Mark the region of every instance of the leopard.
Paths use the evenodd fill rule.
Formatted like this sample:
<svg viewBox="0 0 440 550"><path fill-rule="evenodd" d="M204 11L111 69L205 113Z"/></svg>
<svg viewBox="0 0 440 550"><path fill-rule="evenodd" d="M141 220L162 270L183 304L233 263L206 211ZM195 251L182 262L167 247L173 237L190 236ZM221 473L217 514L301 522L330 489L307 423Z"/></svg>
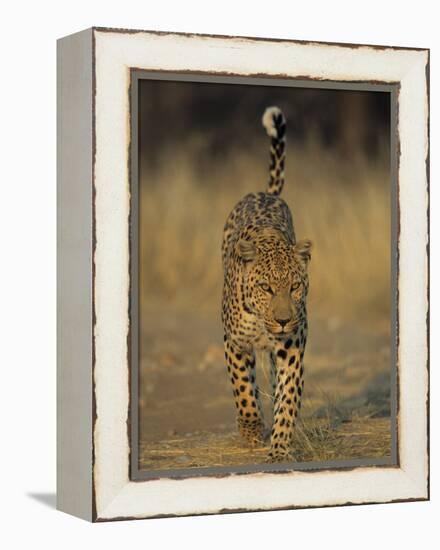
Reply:
<svg viewBox="0 0 440 550"><path fill-rule="evenodd" d="M269 447L265 459L267 463L288 462L294 459L293 438L304 392L304 356L308 333L307 302L309 287L308 269L311 258L312 242L308 239L296 240L292 215L288 205L280 196L285 183L286 120L282 110L277 105L265 108L261 122L270 140L270 155L269 176L266 191L250 192L236 204L229 215L224 226L221 252L223 272L222 316L225 362L232 387L236 411L236 425L243 442L251 447L262 446ZM261 392L257 382L257 362L267 361L270 373L271 411L270 425L266 427L261 400Z"/></svg>

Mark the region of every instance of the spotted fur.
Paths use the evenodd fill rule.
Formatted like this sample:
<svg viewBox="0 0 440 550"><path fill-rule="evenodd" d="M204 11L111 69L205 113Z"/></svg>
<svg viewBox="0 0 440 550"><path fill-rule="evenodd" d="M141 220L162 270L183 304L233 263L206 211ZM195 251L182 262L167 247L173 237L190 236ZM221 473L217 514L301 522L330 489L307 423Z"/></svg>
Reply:
<svg viewBox="0 0 440 550"><path fill-rule="evenodd" d="M278 196L284 183L285 133L285 118L278 107L269 107L263 117L263 124L271 140L271 155L270 176L267 191L248 194L237 204L228 217L224 229L222 251L224 278L222 313L226 365L232 384L237 414L237 424L240 434L252 446L263 442L267 435L256 378L256 352L260 351L268 355L271 363L273 386L273 415L268 462L289 461L292 457L292 437L296 420L299 413L304 387L304 369L303 360L307 337L307 322L306 299L309 285L307 273L311 244L308 240L296 242L291 213L285 201Z"/></svg>

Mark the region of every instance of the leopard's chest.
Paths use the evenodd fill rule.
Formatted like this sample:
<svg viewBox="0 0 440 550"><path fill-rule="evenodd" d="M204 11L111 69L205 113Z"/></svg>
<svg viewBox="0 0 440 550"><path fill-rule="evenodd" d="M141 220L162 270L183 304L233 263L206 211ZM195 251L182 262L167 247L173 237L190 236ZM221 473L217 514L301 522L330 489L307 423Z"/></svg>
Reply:
<svg viewBox="0 0 440 550"><path fill-rule="evenodd" d="M255 350L272 350L276 341L276 337L267 331L262 320L258 319L258 317L251 313L241 310L234 316L233 323L234 328L233 333L234 334L233 339L239 345L241 349L246 349L250 351Z"/></svg>
<svg viewBox="0 0 440 550"><path fill-rule="evenodd" d="M269 351L273 349L275 342L275 338L267 333L267 331L262 331L255 335L252 343L255 350L262 351Z"/></svg>

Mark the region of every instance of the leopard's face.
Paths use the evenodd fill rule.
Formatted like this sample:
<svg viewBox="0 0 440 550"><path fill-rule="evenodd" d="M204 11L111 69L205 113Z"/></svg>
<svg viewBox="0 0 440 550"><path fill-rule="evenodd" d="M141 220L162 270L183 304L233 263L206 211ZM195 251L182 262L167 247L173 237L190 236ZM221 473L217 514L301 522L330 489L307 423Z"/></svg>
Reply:
<svg viewBox="0 0 440 550"><path fill-rule="evenodd" d="M255 247L255 252L252 258L246 260L244 266L244 273L243 290L245 306L258 318L270 334L282 336L292 333L306 317L306 301L308 290L308 279L307 268L310 257L310 244L308 240L293 245L283 240L275 243L271 242L270 246Z"/></svg>

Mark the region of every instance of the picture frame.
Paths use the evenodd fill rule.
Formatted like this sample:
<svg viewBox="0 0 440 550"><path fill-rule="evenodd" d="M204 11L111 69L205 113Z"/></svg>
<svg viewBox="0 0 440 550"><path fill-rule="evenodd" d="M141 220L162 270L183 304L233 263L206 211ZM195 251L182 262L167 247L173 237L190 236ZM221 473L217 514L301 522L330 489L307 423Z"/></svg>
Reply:
<svg viewBox="0 0 440 550"><path fill-rule="evenodd" d="M423 49L184 34L100 28L96 27L61 39L58 43L58 221L57 508L90 521L98 521L408 501L429 499L429 82L429 50ZM137 399L138 308L137 205L137 96L139 79L153 75L157 78L191 82L238 82L256 85L305 86L318 89L377 90L390 93L392 108L391 163L395 182L392 215L392 256L395 285L392 311L393 363L395 368L393 446L391 460L373 463L347 462L316 467L283 464L211 470L139 471Z"/></svg>

